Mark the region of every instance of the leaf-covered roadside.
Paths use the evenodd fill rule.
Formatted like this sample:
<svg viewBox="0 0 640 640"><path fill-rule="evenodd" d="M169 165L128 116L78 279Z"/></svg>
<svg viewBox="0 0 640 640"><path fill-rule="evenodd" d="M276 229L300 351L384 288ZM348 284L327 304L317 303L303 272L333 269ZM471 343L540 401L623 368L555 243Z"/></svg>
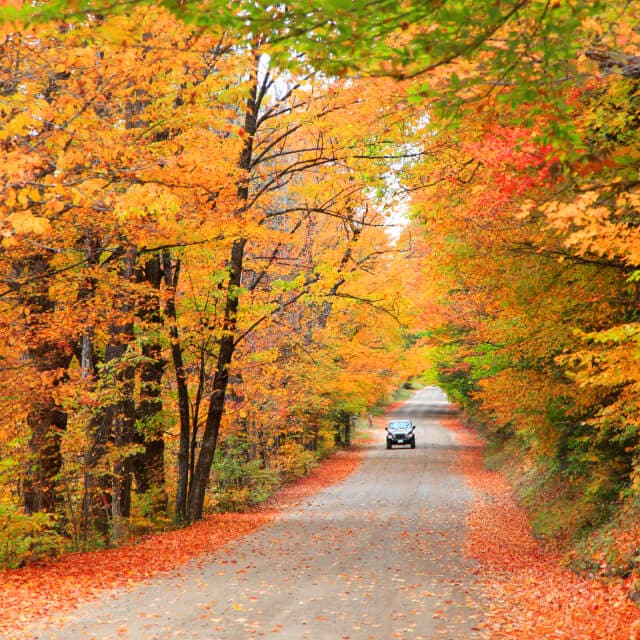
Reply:
<svg viewBox="0 0 640 640"><path fill-rule="evenodd" d="M32 565L22 569L1 571L0 578L3 586L0 592L0 633L10 640L12 631L45 616L69 611L82 602L96 597L106 589L131 587L156 575L177 570L186 563L219 549L227 543L249 533L272 520L283 507L291 505L320 490L343 479L355 470L361 458L357 448L340 452L324 461L308 475L278 492L267 504L251 512L215 514L187 528L149 536L138 544L94 552L70 554L57 560Z"/></svg>
<svg viewBox="0 0 640 640"><path fill-rule="evenodd" d="M545 549L533 534L525 512L518 504L505 477L484 467L482 456L482 439L455 419L442 421L446 427L455 431L458 442L466 446L460 455L460 468L476 494L476 501L468 518L469 532L466 552L478 561L487 585L487 628L492 639L505 638L512 640L538 640L543 637L571 640L636 640L640 629L640 610L627 596L629 584L620 582L607 583L578 575L563 567L563 557Z"/></svg>

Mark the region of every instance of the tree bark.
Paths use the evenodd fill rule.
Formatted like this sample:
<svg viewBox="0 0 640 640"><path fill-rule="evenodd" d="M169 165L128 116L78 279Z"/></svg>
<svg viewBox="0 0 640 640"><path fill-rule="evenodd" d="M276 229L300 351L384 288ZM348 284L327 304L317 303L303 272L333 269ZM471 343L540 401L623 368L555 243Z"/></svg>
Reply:
<svg viewBox="0 0 640 640"><path fill-rule="evenodd" d="M226 294L222 337L219 342L216 370L213 383L200 451L189 489L187 504L187 521L193 522L202 518L204 503L209 477L215 454L221 421L224 413L225 400L229 379L229 366L232 360L236 344L237 330L237 316L245 248L247 238L238 238L233 243L228 263L229 277L226 286ZM259 55L254 58L253 83L245 107L244 130L246 134L245 142L238 163L239 168L248 175L252 167L254 138L258 127L258 112L268 78L260 91L258 81ZM249 193L248 177L236 187L239 202L237 215L243 215L246 209Z"/></svg>
<svg viewBox="0 0 640 640"><path fill-rule="evenodd" d="M246 239L239 239L234 242L231 254L225 311L224 333L220 341L216 371L213 384L200 452L189 490L187 509L187 521L193 522L202 518L205 495L216 449L220 425L224 411L225 399L229 378L229 367L234 353L239 299L238 291L240 284Z"/></svg>
<svg viewBox="0 0 640 640"><path fill-rule="evenodd" d="M67 414L58 405L48 393L45 397L35 402L29 413L27 420L31 431L29 446L35 459L30 471L23 484L24 506L26 513L30 514L41 511L54 513L61 500L57 487L58 483L58 475L62 467L61 440L67 425ZM69 363L69 358L65 358L64 369Z"/></svg>
<svg viewBox="0 0 640 640"><path fill-rule="evenodd" d="M136 454L132 461L137 493L151 493L151 506L154 512L166 512L167 502L165 482L164 455L165 445L161 420L163 405L161 398L161 387L166 363L162 356L162 349L158 335L162 322L159 293L163 275L160 255L156 254L146 261L144 268L138 269L137 280L148 284L153 291L143 293L138 304L138 316L151 335L142 344L142 359L139 367L140 383L140 399L137 411L137 426L133 434L134 442L144 447L143 451Z"/></svg>
<svg viewBox="0 0 640 640"><path fill-rule="evenodd" d="M111 389L114 400L103 407L90 426L92 444L85 457L85 463L87 476L85 484L85 529L91 524L104 538L118 537L121 520L130 516L133 464L133 456L126 449L134 443L135 423L136 417L134 396L135 382L135 371L133 366L126 362L126 353L134 337L133 308L133 298L128 288L133 280L137 253L136 247L130 246L123 257L119 272L123 282L123 289L115 298L118 302L116 312L120 318L113 321L110 327L111 341L105 349L102 384ZM109 459L109 442L114 446L114 457Z"/></svg>
<svg viewBox="0 0 640 640"><path fill-rule="evenodd" d="M30 514L41 511L54 513L61 499L57 489L58 475L62 466L61 439L67 425L67 414L56 402L50 389L36 390L26 419L31 432L29 445L33 458L31 468L23 483L23 500L25 511ZM50 268L49 254L40 253L16 264L10 275L10 280L25 308L29 309L25 329L32 343L27 353L28 359L37 372L48 379L51 386L57 386L63 378L71 360L72 352L63 335L58 339L42 339L40 334L43 325L47 322L43 317L53 312L56 306L49 294L49 279L43 277ZM33 278L35 284L23 285L24 279Z"/></svg>
<svg viewBox="0 0 640 640"><path fill-rule="evenodd" d="M178 475L176 488L175 511L175 518L178 523L186 521L189 478L190 441L190 400L185 367L177 321L177 311L175 301L175 295L179 279L180 269L180 260L173 262L169 251L165 250L162 257L163 265L163 275L168 294L165 306L165 313L170 322L169 333L171 344L171 353L175 374L175 378L178 397L178 407L180 424L179 437L179 445L177 457Z"/></svg>

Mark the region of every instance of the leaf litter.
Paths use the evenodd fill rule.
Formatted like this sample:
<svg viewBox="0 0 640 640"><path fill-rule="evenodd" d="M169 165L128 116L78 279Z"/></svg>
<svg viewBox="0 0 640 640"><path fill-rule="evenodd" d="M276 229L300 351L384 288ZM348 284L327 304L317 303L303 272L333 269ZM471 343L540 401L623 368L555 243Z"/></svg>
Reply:
<svg viewBox="0 0 640 640"><path fill-rule="evenodd" d="M136 543L112 549L67 554L57 559L37 563L18 569L0 571L0 634L10 633L47 616L68 612L84 602L97 598L107 590L117 588L133 588L141 582L157 575L172 572L189 562L205 558L228 543L251 532L273 520L282 509L291 506L331 485L344 479L355 470L360 461L361 454L356 447L335 454L325 460L306 476L283 488L261 507L247 512L236 512L210 515L202 521L188 527L148 536Z"/></svg>
<svg viewBox="0 0 640 640"><path fill-rule="evenodd" d="M625 581L605 582L576 574L563 566L561 555L545 549L535 537L523 508L519 506L510 486L503 475L484 468L482 456L483 441L475 432L464 426L455 417L442 420L442 425L455 432L458 443L464 447L460 452L459 463L461 471L477 496L468 518L468 538L465 552L478 562L486 585L486 629L491 639L528 640L640 640L640 609L627 597L629 585Z"/></svg>

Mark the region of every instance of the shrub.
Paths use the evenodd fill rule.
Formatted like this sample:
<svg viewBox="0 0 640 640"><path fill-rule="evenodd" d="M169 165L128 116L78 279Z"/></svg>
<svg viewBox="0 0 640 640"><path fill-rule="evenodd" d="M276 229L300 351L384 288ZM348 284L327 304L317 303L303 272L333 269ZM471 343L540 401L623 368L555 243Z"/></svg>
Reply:
<svg viewBox="0 0 640 640"><path fill-rule="evenodd" d="M66 540L54 530L54 520L51 514L40 512L32 514L25 514L21 508L10 504L0 504L0 565L5 568L15 568L44 557L55 556L66 549Z"/></svg>
<svg viewBox="0 0 640 640"><path fill-rule="evenodd" d="M301 477L309 473L317 463L316 455L295 441L289 440L281 445L277 458L274 462L274 466L280 473L283 480L288 481Z"/></svg>

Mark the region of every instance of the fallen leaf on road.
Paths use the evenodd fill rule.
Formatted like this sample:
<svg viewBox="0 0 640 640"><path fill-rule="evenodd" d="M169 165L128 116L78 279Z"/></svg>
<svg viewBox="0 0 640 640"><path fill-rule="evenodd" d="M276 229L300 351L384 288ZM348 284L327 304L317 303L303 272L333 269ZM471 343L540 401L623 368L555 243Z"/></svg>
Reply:
<svg viewBox="0 0 640 640"><path fill-rule="evenodd" d="M307 476L281 490L264 507L250 512L217 514L186 528L150 536L133 545L93 552L68 554L58 559L14 570L0 571L0 612L0 635L47 616L58 615L75 607L79 602L99 597L105 590L119 587L133 588L139 583L154 576L176 570L187 562L214 552L229 542L250 532L272 520L282 508L296 504L304 498L346 478L360 463L360 453L354 449L340 452L326 459ZM238 560L230 559L232 564Z"/></svg>

